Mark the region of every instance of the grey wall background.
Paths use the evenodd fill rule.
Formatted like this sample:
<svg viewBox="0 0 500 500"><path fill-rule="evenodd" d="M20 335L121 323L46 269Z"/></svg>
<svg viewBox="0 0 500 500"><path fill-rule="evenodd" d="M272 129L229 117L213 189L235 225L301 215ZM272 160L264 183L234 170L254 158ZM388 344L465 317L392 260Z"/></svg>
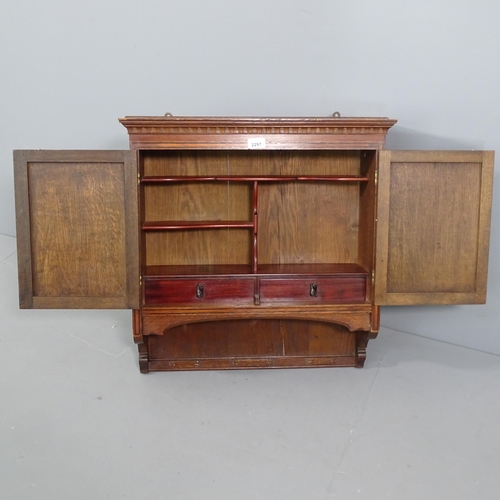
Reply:
<svg viewBox="0 0 500 500"><path fill-rule="evenodd" d="M191 0L179 2L155 0L22 1L2 0L0 10L0 234L15 235L12 159L12 149L128 149L127 133L116 120L123 115L160 115L170 111L177 115L326 116L337 110L345 116L386 116L400 120L388 135L388 149L492 149L497 151L488 301L486 306L383 308L382 325L500 355L500 191L497 180L500 157L500 29L500 4L494 0L421 0L417 2L394 0L349 0L256 0L252 2Z"/></svg>

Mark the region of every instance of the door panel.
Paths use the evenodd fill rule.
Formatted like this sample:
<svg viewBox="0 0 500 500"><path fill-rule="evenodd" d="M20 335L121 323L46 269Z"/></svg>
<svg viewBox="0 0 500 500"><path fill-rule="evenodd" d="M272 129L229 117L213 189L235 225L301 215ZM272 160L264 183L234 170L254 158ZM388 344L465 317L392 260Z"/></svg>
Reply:
<svg viewBox="0 0 500 500"><path fill-rule="evenodd" d="M139 297L138 221L137 208L137 168L136 153L132 151L14 151L20 302L21 308L139 308Z"/></svg>
<svg viewBox="0 0 500 500"><path fill-rule="evenodd" d="M450 304L484 303L486 299L486 287L493 171L493 152L467 151L381 151L379 159L379 184L377 226L376 285L375 304L382 305Z"/></svg>

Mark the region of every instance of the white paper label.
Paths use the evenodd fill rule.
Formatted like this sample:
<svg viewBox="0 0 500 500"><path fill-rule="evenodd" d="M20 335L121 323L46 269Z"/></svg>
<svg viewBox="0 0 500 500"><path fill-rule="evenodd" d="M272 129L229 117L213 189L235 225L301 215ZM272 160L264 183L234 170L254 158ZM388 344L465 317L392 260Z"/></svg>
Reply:
<svg viewBox="0 0 500 500"><path fill-rule="evenodd" d="M249 138L248 141L248 149L265 149L266 145L265 140L265 138L260 138L256 137L258 138Z"/></svg>

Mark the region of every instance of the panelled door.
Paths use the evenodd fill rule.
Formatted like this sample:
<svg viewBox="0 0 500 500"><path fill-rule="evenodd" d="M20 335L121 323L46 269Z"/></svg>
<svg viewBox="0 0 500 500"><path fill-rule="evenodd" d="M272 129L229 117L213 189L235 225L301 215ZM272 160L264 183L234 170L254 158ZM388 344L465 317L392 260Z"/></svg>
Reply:
<svg viewBox="0 0 500 500"><path fill-rule="evenodd" d="M37 151L14 151L20 306L26 308L139 308L139 289L137 157L135 151Z"/></svg>
<svg viewBox="0 0 500 500"><path fill-rule="evenodd" d="M375 303L379 305L461 304L485 303L486 290L494 153L489 151L379 151L377 238L375 281Z"/></svg>

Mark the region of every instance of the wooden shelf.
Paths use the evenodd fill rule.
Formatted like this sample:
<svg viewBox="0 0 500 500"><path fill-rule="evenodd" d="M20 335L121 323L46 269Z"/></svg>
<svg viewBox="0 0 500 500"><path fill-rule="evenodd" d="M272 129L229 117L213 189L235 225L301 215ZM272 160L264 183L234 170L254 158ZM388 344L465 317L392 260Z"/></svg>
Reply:
<svg viewBox="0 0 500 500"><path fill-rule="evenodd" d="M212 176L144 176L140 179L142 184L172 183L202 182L207 181L217 181L216 177Z"/></svg>
<svg viewBox="0 0 500 500"><path fill-rule="evenodd" d="M306 263L302 264L269 264L259 265L256 272L261 275L316 275L339 276L348 274L351 275L360 275L365 276L369 274L363 267L355 263L321 263L317 264Z"/></svg>
<svg viewBox="0 0 500 500"><path fill-rule="evenodd" d="M315 175L287 176L272 175L268 176L145 176L141 178L141 183L146 184L180 183L199 182L296 182L311 181L334 182L366 182L370 179L364 176L344 175Z"/></svg>
<svg viewBox="0 0 500 500"><path fill-rule="evenodd" d="M175 275L188 277L193 276L222 275L231 275L252 274L252 266L243 264L239 265L235 264L233 265L168 265L146 266L142 275L150 277L173 276Z"/></svg>
<svg viewBox="0 0 500 500"><path fill-rule="evenodd" d="M198 229L244 228L253 228L255 224L251 221L147 221L143 223L142 228L145 231L179 230Z"/></svg>
<svg viewBox="0 0 500 500"><path fill-rule="evenodd" d="M326 176L318 175L314 176L313 175L309 176L297 176L296 179L298 181L314 181L337 182L365 182L369 181L369 177L357 176L351 176L347 175L341 176L340 175L334 176Z"/></svg>

